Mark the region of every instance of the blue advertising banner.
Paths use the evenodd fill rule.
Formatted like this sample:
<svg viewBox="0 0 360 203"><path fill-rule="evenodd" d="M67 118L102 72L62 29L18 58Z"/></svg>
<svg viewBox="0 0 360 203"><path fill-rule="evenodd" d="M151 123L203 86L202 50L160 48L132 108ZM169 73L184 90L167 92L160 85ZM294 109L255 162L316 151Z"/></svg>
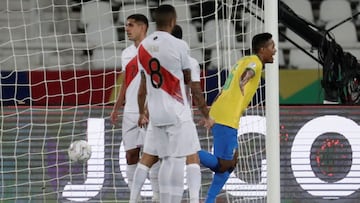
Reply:
<svg viewBox="0 0 360 203"><path fill-rule="evenodd" d="M28 72L26 71L21 72L17 71L1 71L0 75L1 80L0 81L1 91L0 96L1 100L4 105L25 104L30 104L31 99L30 96L30 88L29 83Z"/></svg>

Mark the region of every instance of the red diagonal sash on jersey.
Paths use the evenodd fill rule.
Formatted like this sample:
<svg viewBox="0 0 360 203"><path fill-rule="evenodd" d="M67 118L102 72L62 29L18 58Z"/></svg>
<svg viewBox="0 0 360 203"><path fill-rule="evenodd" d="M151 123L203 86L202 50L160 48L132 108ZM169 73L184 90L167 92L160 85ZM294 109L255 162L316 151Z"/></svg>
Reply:
<svg viewBox="0 0 360 203"><path fill-rule="evenodd" d="M163 83L160 88L164 90L166 92L172 97L178 101L183 104L184 100L181 93L180 82L180 80L171 73L165 68L161 66L160 68L160 72L163 78ZM148 63L152 57L150 53L141 45L140 45L138 53L140 63L144 68L148 74L152 73L151 72L150 68ZM160 79L156 77L152 79L158 83Z"/></svg>
<svg viewBox="0 0 360 203"><path fill-rule="evenodd" d="M137 57L135 56L129 61L125 68L125 87L127 88L135 77L137 75L138 71Z"/></svg>

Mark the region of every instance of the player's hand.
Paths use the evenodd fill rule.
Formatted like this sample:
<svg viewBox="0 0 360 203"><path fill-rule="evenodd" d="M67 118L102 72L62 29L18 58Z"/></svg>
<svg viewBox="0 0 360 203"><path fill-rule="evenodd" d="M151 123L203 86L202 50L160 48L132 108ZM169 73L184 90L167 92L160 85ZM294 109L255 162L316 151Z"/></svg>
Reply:
<svg viewBox="0 0 360 203"><path fill-rule="evenodd" d="M116 111L112 111L110 117L111 122L113 125L117 125L118 121L118 112Z"/></svg>
<svg viewBox="0 0 360 203"><path fill-rule="evenodd" d="M146 127L149 122L149 121L146 115L144 114L140 114L138 121L138 126L142 128L142 127Z"/></svg>
<svg viewBox="0 0 360 203"><path fill-rule="evenodd" d="M203 118L199 123L200 125L205 127L207 130L211 129L215 122L213 119L209 118Z"/></svg>

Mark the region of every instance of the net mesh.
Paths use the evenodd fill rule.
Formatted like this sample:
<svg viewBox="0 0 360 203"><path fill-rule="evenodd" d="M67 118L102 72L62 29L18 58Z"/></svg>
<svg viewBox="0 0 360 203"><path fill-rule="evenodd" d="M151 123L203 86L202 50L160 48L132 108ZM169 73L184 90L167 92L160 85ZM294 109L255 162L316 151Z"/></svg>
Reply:
<svg viewBox="0 0 360 203"><path fill-rule="evenodd" d="M174 4L178 15L178 24L182 26L184 34L183 38L190 46L192 56L197 59L201 67L201 79L206 100L209 106L222 86L232 65L242 56L250 53L252 36L263 31L263 14L262 1L258 0L209 1L171 0L166 1L146 0L126 0L98 1L68 0L0 0L0 68L1 72L0 111L1 136L0 149L0 200L5 201L23 202L72 201L104 202L125 201L130 197L127 184L125 155L121 137L121 126L111 126L109 116L120 86L121 54L123 49L133 43L126 38L124 24L128 15L135 13L143 13L150 19L149 33L155 30L152 13L159 4ZM242 121L239 133L240 158L238 166L223 189L218 198L226 202L263 202L266 195L266 171L264 129L264 86L263 82ZM92 158L85 164L70 163L67 154L67 149L72 141L86 139L93 147ZM212 137L202 127L198 127L202 148L212 151ZM201 197L204 198L212 179L212 174L209 170L202 168L202 178ZM147 179L142 192L142 200L149 200L152 195L150 184ZM188 199L187 186L185 185L184 200ZM195 121L200 114L195 110Z"/></svg>

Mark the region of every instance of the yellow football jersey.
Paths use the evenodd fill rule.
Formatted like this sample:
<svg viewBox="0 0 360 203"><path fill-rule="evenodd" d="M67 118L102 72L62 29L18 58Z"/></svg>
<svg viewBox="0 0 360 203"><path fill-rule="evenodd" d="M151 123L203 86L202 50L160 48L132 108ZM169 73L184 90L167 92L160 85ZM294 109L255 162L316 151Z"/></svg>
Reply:
<svg viewBox="0 0 360 203"><path fill-rule="evenodd" d="M233 66L229 75L220 93L216 99L211 106L210 111L210 116L214 119L216 123L238 129L239 125L240 118L248 106L254 95L258 87L261 77L263 64L257 55L249 55L251 56L246 56L237 61L237 63ZM244 95L242 95L240 88L240 83L241 77L243 73L247 69L252 69L255 74L247 83L244 88Z"/></svg>

